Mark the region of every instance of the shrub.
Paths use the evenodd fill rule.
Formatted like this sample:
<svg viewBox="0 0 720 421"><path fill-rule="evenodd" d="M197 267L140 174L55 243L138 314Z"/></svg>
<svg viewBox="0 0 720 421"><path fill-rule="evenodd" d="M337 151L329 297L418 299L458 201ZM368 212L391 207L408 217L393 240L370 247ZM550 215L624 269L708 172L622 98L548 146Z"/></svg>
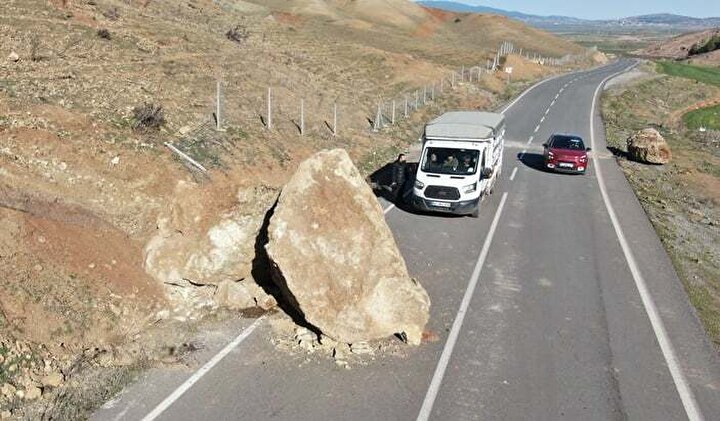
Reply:
<svg viewBox="0 0 720 421"><path fill-rule="evenodd" d="M241 43L247 39L250 35L246 28L240 25L237 25L233 28L232 28L226 32L226 37L230 40L237 43Z"/></svg>
<svg viewBox="0 0 720 421"><path fill-rule="evenodd" d="M157 130L165 124L164 110L162 106L149 103L144 103L143 105L135 107L133 111L134 119L133 129L138 130Z"/></svg>
<svg viewBox="0 0 720 421"><path fill-rule="evenodd" d="M716 34L706 41L700 42L692 46L689 52L689 55L694 55L706 53L714 51L720 48L720 34Z"/></svg>
<svg viewBox="0 0 720 421"><path fill-rule="evenodd" d="M120 15L116 7L113 7L102 14L106 17L106 18L112 21L117 21L120 17Z"/></svg>
<svg viewBox="0 0 720 421"><path fill-rule="evenodd" d="M112 39L111 38L111 34L108 29L104 28L100 28L102 29L98 29L97 34L100 38L108 40Z"/></svg>

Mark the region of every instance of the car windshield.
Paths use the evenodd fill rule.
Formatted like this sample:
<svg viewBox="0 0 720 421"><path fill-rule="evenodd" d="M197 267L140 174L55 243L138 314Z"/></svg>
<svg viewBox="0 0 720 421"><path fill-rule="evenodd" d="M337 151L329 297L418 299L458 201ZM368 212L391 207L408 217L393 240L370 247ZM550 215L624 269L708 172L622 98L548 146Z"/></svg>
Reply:
<svg viewBox="0 0 720 421"><path fill-rule="evenodd" d="M561 136L553 136L550 147L560 149L579 150L584 150L585 148L583 141L579 137Z"/></svg>
<svg viewBox="0 0 720 421"><path fill-rule="evenodd" d="M421 167L422 171L427 173L460 175L471 175L476 173L478 164L479 151L475 150L444 148L431 148L426 148Z"/></svg>

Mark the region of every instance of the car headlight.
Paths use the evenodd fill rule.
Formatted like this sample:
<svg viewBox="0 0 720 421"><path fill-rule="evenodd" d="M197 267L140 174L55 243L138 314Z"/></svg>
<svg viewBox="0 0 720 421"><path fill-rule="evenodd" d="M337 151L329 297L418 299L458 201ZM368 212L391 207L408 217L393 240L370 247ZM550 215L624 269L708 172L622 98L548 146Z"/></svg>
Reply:
<svg viewBox="0 0 720 421"><path fill-rule="evenodd" d="M414 183L415 188L419 189L423 189L425 185L424 183L416 179Z"/></svg>
<svg viewBox="0 0 720 421"><path fill-rule="evenodd" d="M475 192L477 189L477 182L466 186L465 186L462 188L463 192L467 194Z"/></svg>
<svg viewBox="0 0 720 421"><path fill-rule="evenodd" d="M581 156L580 159L581 162L586 162L588 158L587 156Z"/></svg>
<svg viewBox="0 0 720 421"><path fill-rule="evenodd" d="M548 152L548 157L550 158L554 158L554 153L551 151Z"/></svg>

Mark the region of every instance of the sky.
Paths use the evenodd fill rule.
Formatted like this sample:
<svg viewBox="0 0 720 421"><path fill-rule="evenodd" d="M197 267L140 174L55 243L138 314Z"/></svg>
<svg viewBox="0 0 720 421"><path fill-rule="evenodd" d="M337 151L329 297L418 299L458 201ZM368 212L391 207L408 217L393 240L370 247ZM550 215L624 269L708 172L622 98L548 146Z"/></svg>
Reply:
<svg viewBox="0 0 720 421"><path fill-rule="evenodd" d="M608 0L599 1L595 0L590 1L586 0L501 0L454 0L462 3L486 6L538 15L559 15L591 19L608 19L655 13L670 13L698 17L715 17L720 16L720 1L716 0Z"/></svg>

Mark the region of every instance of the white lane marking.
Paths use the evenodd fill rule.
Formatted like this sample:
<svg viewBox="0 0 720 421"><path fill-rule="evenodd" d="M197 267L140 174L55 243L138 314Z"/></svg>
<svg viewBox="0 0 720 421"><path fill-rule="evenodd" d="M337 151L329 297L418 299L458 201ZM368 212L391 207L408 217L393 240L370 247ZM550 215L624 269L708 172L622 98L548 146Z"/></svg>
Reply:
<svg viewBox="0 0 720 421"><path fill-rule="evenodd" d="M394 204L390 204L388 207L383 210L384 215L385 214L389 213L392 209L396 208L396 205Z"/></svg>
<svg viewBox="0 0 720 421"><path fill-rule="evenodd" d="M555 105L556 101L557 100L553 100L550 105L551 107Z"/></svg>
<svg viewBox="0 0 720 421"><path fill-rule="evenodd" d="M562 93L565 89L565 87L562 87L559 91L559 93Z"/></svg>
<svg viewBox="0 0 720 421"><path fill-rule="evenodd" d="M520 154L519 159L521 160L523 159L525 154L527 153L527 149L523 149L521 153Z"/></svg>
<svg viewBox="0 0 720 421"><path fill-rule="evenodd" d="M260 324L265 318L265 316L261 316L209 361L204 365L181 385L147 415L141 420L146 421L150 421L154 420L166 410L216 365L226 356L249 336Z"/></svg>
<svg viewBox="0 0 720 421"><path fill-rule="evenodd" d="M593 162L597 179L603 200L639 293L645 309L662 352L689 420L694 421L700 421L704 419L693 393L681 368L676 353L668 335L663 322L628 243L608 195L597 154L593 154ZM606 82L612 78L629 70L637 65L634 65L624 70L609 76L600 83L595 92L592 102L590 120L590 133L591 147L595 150L594 137L594 125L598 95Z"/></svg>
<svg viewBox="0 0 720 421"><path fill-rule="evenodd" d="M537 133L539 130L540 126L539 125L534 129L534 133Z"/></svg>
<svg viewBox="0 0 720 421"><path fill-rule="evenodd" d="M541 123L545 121L545 116L543 116L540 121Z"/></svg>
<svg viewBox="0 0 720 421"><path fill-rule="evenodd" d="M530 137L527 143L528 145L532 143L534 139L534 136L530 136Z"/></svg>
<svg viewBox="0 0 720 421"><path fill-rule="evenodd" d="M451 357L476 287L493 239L501 215L508 196L507 191L503 195L487 235L461 304L454 321L428 390L417 418L418 421L425 421L429 419L446 370Z"/></svg>
<svg viewBox="0 0 720 421"><path fill-rule="evenodd" d="M549 107L547 110L546 108L545 115L547 115L549 113L550 109Z"/></svg>
<svg viewBox="0 0 720 421"><path fill-rule="evenodd" d="M557 95L553 98L556 100L559 98L560 94L555 94Z"/></svg>
<svg viewBox="0 0 720 421"><path fill-rule="evenodd" d="M557 75L550 78L541 81L535 84L526 90L519 96L504 108L500 113L504 114L511 108L521 99L537 87L547 82L551 81L560 77L564 76L566 75Z"/></svg>
<svg viewBox="0 0 720 421"><path fill-rule="evenodd" d="M518 170L518 167L515 167L513 170L509 179L511 181L513 181L515 177Z"/></svg>

